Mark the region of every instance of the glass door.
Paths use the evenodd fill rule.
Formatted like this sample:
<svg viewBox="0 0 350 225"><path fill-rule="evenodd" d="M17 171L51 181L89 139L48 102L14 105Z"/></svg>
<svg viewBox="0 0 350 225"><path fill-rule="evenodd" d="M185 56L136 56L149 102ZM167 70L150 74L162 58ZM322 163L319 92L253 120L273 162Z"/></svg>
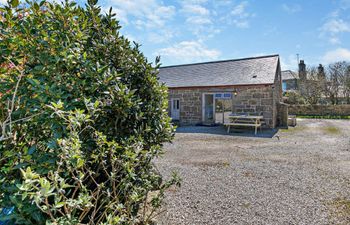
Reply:
<svg viewBox="0 0 350 225"><path fill-rule="evenodd" d="M215 102L214 94L204 94L203 97L203 122L206 123L211 124L215 123L215 120L214 115L215 111L214 107L215 103L214 100Z"/></svg>
<svg viewBox="0 0 350 225"><path fill-rule="evenodd" d="M215 123L218 124L223 124L229 122L229 116L232 112L232 93L226 92L222 92L224 93L216 93L215 96Z"/></svg>

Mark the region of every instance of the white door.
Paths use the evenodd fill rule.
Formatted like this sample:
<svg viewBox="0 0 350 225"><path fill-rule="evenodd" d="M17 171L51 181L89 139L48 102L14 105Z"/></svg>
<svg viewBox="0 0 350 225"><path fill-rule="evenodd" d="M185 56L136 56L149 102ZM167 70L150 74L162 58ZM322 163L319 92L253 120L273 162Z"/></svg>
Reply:
<svg viewBox="0 0 350 225"><path fill-rule="evenodd" d="M180 100L178 99L172 99L171 104L171 118L174 120L179 120L180 118Z"/></svg>

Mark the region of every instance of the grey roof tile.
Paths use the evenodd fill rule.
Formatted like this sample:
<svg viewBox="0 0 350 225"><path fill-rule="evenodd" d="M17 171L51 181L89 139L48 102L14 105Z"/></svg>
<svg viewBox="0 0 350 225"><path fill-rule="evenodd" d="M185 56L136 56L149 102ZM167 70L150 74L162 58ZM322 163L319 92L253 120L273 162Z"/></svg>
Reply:
<svg viewBox="0 0 350 225"><path fill-rule="evenodd" d="M212 86L239 85L264 84L270 84L274 83L275 75L277 68L279 59L279 55L268 55L270 56L265 56L232 60L218 61L201 63L180 65L174 66L161 67L159 71L159 78L160 82L164 83L169 87L189 87Z"/></svg>
<svg viewBox="0 0 350 225"><path fill-rule="evenodd" d="M292 71L290 70L286 70L281 72L282 80L287 80L298 79L298 75Z"/></svg>

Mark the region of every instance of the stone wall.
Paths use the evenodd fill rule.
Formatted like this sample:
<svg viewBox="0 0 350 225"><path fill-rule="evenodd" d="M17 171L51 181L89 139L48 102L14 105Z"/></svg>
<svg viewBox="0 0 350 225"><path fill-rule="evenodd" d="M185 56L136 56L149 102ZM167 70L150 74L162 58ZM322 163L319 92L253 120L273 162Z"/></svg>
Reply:
<svg viewBox="0 0 350 225"><path fill-rule="evenodd" d="M176 98L180 99L180 125L194 125L202 122L202 97L203 93L231 92L237 91L237 96L233 97L233 112L237 112L252 113L256 114L262 112L267 125L268 127L276 127L277 108L276 110L276 96L279 96L279 89L277 88L273 89L272 85L261 85L257 86L243 86L235 88L205 88L173 89L169 89L169 99Z"/></svg>
<svg viewBox="0 0 350 225"><path fill-rule="evenodd" d="M284 111L283 109L280 113L279 110L278 105L283 102L282 101L283 92L282 88L282 84L281 69L279 64L276 72L275 77L274 85L272 89L273 93L273 114L272 127L275 128L276 126L280 126L284 124L282 124L283 116L282 114L283 112ZM286 111L287 115L286 113L285 117L288 117L288 112Z"/></svg>
<svg viewBox="0 0 350 225"><path fill-rule="evenodd" d="M322 116L331 115L338 116L346 116L350 115L350 105L289 105L288 112L292 115L301 115Z"/></svg>
<svg viewBox="0 0 350 225"><path fill-rule="evenodd" d="M200 123L202 120L202 91L198 89L169 89L169 101L173 98L178 98L180 101L180 124L183 125L194 125Z"/></svg>
<svg viewBox="0 0 350 225"><path fill-rule="evenodd" d="M267 87L263 87L243 88L239 88L237 96L233 100L233 112L242 113L262 113L263 116L266 123L269 127L276 127L276 119L275 108L273 90L272 85Z"/></svg>
<svg viewBox="0 0 350 225"><path fill-rule="evenodd" d="M280 101L277 105L278 112L277 119L277 123L279 127L284 128L288 128L288 109L289 105L285 103L281 102Z"/></svg>

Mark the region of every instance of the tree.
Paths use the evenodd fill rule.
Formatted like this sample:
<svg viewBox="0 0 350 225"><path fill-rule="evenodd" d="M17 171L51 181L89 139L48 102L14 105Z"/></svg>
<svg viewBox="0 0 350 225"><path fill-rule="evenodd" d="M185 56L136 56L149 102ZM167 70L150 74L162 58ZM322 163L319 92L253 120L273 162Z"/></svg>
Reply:
<svg viewBox="0 0 350 225"><path fill-rule="evenodd" d="M320 77L317 67L310 67L305 70L307 80L300 80L298 85L300 90L301 95L305 100L308 104L318 104L322 97L324 92L325 86L325 81L321 75Z"/></svg>
<svg viewBox="0 0 350 225"><path fill-rule="evenodd" d="M288 91L287 93L286 91L285 98L286 96L285 101L285 103L293 105L302 105L306 104L305 99L303 96L302 97L298 91Z"/></svg>
<svg viewBox="0 0 350 225"><path fill-rule="evenodd" d="M343 69L341 74L340 75L341 91L342 95L345 99L347 104L350 104L350 63L348 62L342 62L342 67Z"/></svg>
<svg viewBox="0 0 350 225"><path fill-rule="evenodd" d="M151 161L162 153L162 144L171 140L173 136L173 128L167 115L167 88L157 82L158 59L154 66L148 62L136 43L132 44L119 33L120 27L110 10L108 14L102 15L96 0L89 0L85 7L78 6L73 2L56 3L31 1L19 4L18 0L12 0L10 4L0 8L0 122L1 126L0 143L0 209L14 207L14 213L4 218L20 224L148 224L160 206L166 188L173 184L179 184L176 176L164 182Z"/></svg>
<svg viewBox="0 0 350 225"><path fill-rule="evenodd" d="M345 62L335 62L337 63L330 64L328 67L327 75L328 75L327 79L326 92L331 101L332 104L338 104L339 102L339 95L343 89L345 96L347 92L347 87L346 89L345 85L347 81L347 72L349 65Z"/></svg>

